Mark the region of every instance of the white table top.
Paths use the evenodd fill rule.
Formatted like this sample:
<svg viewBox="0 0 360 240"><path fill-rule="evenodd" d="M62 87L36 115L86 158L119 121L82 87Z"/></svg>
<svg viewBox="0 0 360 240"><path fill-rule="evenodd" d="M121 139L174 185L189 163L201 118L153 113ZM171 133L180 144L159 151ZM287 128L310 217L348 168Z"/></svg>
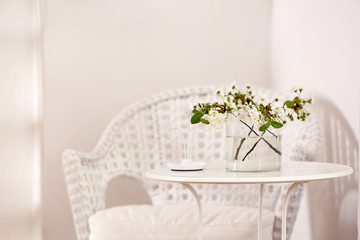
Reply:
<svg viewBox="0 0 360 240"><path fill-rule="evenodd" d="M203 171L172 171L167 168L155 169L147 172L146 177L153 180L184 183L221 183L225 184L232 183L273 183L296 182L304 182L318 180L335 178L349 175L354 171L350 166L329 163L315 162L299 162L290 161L282 163L282 167L279 171L259 172L226 172L224 164L212 165L207 166Z"/></svg>

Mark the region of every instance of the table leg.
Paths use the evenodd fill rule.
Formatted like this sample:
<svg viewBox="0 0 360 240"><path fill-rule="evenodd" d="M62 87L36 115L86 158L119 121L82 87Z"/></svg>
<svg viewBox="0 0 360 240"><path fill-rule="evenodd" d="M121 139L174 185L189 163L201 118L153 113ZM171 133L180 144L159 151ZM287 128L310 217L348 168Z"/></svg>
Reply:
<svg viewBox="0 0 360 240"><path fill-rule="evenodd" d="M196 200L198 208L198 240L202 240L202 205L198 194L194 188L189 184L187 183L182 183L182 185L183 185L190 190L193 194Z"/></svg>
<svg viewBox="0 0 360 240"><path fill-rule="evenodd" d="M281 240L286 240L286 219L287 211L288 201L290 197L292 190L297 186L302 183L306 183L304 182L294 182L288 190L284 198L284 200L282 208L282 235Z"/></svg>
<svg viewBox="0 0 360 240"><path fill-rule="evenodd" d="M259 190L259 194L258 211L258 240L261 240L262 238L262 204L263 192L263 188L264 184L262 183L261 182Z"/></svg>

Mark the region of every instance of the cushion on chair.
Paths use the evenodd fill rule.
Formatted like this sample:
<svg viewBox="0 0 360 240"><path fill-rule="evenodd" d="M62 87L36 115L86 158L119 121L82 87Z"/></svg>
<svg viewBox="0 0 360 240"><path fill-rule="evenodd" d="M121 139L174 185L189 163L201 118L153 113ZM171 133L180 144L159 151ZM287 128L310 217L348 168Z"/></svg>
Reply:
<svg viewBox="0 0 360 240"><path fill-rule="evenodd" d="M198 210L196 205L186 204L174 204L172 205L153 206L149 205L137 205L113 207L99 212L89 218L90 236L89 240L175 240L197 240L197 232ZM207 240L224 239L228 240L237 239L244 239L248 240L257 239L257 228L258 210L255 208L233 207L225 206L203 205L203 239ZM271 240L274 220L274 214L267 210L263 209L263 240Z"/></svg>

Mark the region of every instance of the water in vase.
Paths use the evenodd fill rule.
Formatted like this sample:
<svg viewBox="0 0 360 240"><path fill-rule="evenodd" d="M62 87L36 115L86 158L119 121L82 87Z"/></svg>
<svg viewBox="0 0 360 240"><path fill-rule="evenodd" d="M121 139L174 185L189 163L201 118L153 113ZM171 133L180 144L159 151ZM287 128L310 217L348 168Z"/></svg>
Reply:
<svg viewBox="0 0 360 240"><path fill-rule="evenodd" d="M226 141L226 169L229 171L270 171L279 170L281 166L281 136L267 136L259 137L261 136L239 137L227 136Z"/></svg>

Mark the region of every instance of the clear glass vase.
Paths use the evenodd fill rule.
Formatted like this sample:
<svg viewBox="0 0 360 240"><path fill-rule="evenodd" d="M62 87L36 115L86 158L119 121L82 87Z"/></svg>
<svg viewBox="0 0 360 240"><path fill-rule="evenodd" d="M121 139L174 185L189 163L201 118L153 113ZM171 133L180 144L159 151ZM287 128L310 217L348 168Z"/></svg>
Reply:
<svg viewBox="0 0 360 240"><path fill-rule="evenodd" d="M255 128L250 124L233 117L229 120L226 131L226 170L229 171L275 171L281 169L281 133L276 129L270 128L266 131L262 132Z"/></svg>

